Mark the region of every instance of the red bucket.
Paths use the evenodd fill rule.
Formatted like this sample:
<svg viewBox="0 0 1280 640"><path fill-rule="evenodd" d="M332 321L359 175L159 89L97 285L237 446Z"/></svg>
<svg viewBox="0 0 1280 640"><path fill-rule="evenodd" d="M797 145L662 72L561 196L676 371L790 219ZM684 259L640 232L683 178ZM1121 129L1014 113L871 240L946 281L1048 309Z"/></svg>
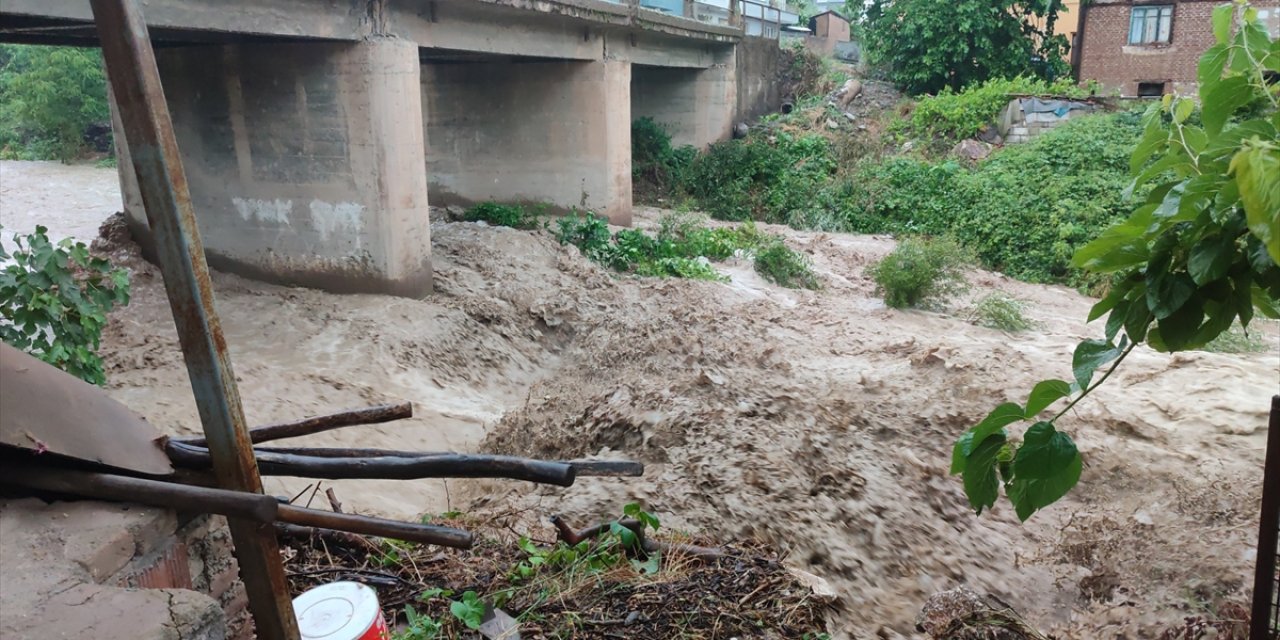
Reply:
<svg viewBox="0 0 1280 640"><path fill-rule="evenodd" d="M365 585L353 582L337 582L310 589L302 594L293 601L302 640L389 640L390 634L375 591Z"/></svg>

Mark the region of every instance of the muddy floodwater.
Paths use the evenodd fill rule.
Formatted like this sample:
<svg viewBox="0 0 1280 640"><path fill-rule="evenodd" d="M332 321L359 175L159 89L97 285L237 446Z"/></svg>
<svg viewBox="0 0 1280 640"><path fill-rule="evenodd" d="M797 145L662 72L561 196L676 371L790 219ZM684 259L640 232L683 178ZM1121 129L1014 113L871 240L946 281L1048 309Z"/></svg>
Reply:
<svg viewBox="0 0 1280 640"><path fill-rule="evenodd" d="M340 499L351 509L405 518L452 509L509 514L514 525L537 523L558 512L582 521L618 513L626 502L641 501L667 526L734 538L760 538L787 550L789 563L828 579L842 594L832 627L836 638L913 638L913 619L927 595L962 584L998 596L1024 613L1032 625L1065 638L1152 638L1164 627L1246 597L1252 570L1267 407L1280 386L1280 344L1274 324L1260 324L1264 349L1246 354L1134 352L1111 381L1059 423L1078 442L1086 464L1079 488L1023 525L1005 504L978 518L970 512L957 479L946 474L952 440L1003 400L1022 402L1036 380L1070 377L1071 350L1078 340L1101 335L1102 327L1082 323L1093 301L1067 288L1026 284L984 271L971 272L972 298L999 290L1023 300L1035 329L1013 335L971 324L963 299L945 313L885 309L865 269L893 248L892 239L762 227L810 256L825 285L819 292L786 290L764 282L743 259L718 265L730 283L616 277L543 233L433 220L431 235L436 292L422 301L371 295L335 295L214 274L217 301L249 422L259 424L374 403L411 400L416 412L411 420L324 433L297 444L495 452L550 458L602 455L639 459L649 466L642 479L584 479L568 490L497 481L333 482ZM125 246L112 255L133 272L134 301L113 315L102 344L111 394L169 433L194 434L200 427L158 272ZM45 223L54 233L89 240L102 220L120 208L114 169L0 161L0 224L19 233ZM268 481L271 492L293 496L309 482L287 478ZM653 226L661 211L637 208L637 226Z"/></svg>

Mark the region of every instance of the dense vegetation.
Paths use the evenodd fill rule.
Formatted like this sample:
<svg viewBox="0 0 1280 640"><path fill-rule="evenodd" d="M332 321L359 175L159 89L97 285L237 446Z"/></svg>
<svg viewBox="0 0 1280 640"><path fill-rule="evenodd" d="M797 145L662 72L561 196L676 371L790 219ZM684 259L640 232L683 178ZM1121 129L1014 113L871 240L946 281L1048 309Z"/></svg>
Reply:
<svg viewBox="0 0 1280 640"><path fill-rule="evenodd" d="M93 148L103 152L109 149L110 119L105 79L100 53L98 49L18 45L0 45L0 156L21 159L55 159L70 161L80 157Z"/></svg>
<svg viewBox="0 0 1280 640"><path fill-rule="evenodd" d="M1053 34L1057 13L1063 9L1062 0L872 0L866 10L866 46L873 63L884 67L890 79L902 89L912 94L931 93L947 88L956 90L984 80L1029 75L1052 79L1065 75L1067 68L1064 58L1068 45L1064 36ZM1039 29L1033 26L1034 19L1044 19L1045 29Z"/></svg>
<svg viewBox="0 0 1280 640"><path fill-rule="evenodd" d="M1128 158L1141 133L1140 116L1128 112L1075 119L1029 142L1000 149L985 161L972 166L923 145L914 153L867 153L865 148L896 144L897 139L971 134L1007 102L1007 91L1066 90L1030 80L993 81L956 94L950 93L920 101L911 117L889 124L885 141L868 141L849 134L831 135L786 125L761 130L743 139L717 143L704 152L645 172L665 176L663 193L672 201L686 200L719 219L760 221L831 231L951 236L975 253L982 264L1028 281L1085 286L1100 283L1104 278L1088 277L1069 263L1073 252L1127 212ZM660 127L646 127L646 136L659 138L649 147L665 150L648 158L677 157Z"/></svg>
<svg viewBox="0 0 1280 640"><path fill-rule="evenodd" d="M1204 348L1231 335L1234 326L1247 327L1256 314L1278 319L1280 292L1280 97L1267 75L1280 70L1280 44L1272 40L1255 10L1240 2L1216 7L1211 21L1217 44L1204 53L1198 66L1200 114L1193 98L1168 96L1146 114L1142 138L1129 159L1132 187L1145 190L1128 215L1073 254L1072 265L1109 278L1109 293L1091 309L1088 321L1105 319L1102 338L1083 341L1074 349L1070 382L1053 378L1036 383L1024 403L1002 403L954 443L951 473L961 475L969 503L979 513L994 506L1003 491L1021 521L1063 497L1080 480L1084 460L1070 434L1059 427L1072 408L1106 381L1140 343L1164 353ZM1027 424L1019 439L1009 429ZM1039 415L1052 407L1056 411L1046 420Z"/></svg>

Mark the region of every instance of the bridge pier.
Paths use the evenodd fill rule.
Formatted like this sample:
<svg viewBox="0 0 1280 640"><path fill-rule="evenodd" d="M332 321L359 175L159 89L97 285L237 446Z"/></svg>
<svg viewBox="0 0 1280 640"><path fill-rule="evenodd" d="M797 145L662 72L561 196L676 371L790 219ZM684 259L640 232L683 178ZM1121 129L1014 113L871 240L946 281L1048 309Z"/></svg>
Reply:
<svg viewBox="0 0 1280 640"><path fill-rule="evenodd" d="M553 210L587 209L607 216L614 225L631 224L631 169L630 140L632 69L630 62L607 58L592 61L514 60L430 61L423 64L421 93L427 132L426 172L435 203L468 204L488 200L552 205Z"/></svg>
<svg viewBox="0 0 1280 640"><path fill-rule="evenodd" d="M183 46L157 50L157 58L208 260L216 268L265 280L345 292L377 292L418 297L431 291L430 247L418 46L389 37L357 42L320 42ZM146 248L151 240L128 160L131 149L119 148L126 212L135 235Z"/></svg>

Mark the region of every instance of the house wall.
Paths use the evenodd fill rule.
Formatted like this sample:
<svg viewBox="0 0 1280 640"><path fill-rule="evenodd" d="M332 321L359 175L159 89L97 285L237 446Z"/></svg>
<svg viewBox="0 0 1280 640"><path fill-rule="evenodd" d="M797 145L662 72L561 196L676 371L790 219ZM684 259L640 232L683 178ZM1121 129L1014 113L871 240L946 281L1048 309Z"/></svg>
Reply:
<svg viewBox="0 0 1280 640"><path fill-rule="evenodd" d="M817 55L828 57L833 55L839 43L851 41L850 24L834 14L826 13L815 17L813 21L814 35L806 37L806 48Z"/></svg>
<svg viewBox="0 0 1280 640"><path fill-rule="evenodd" d="M1132 8L1136 5L1165 4L1130 0L1096 0L1086 8L1081 48L1079 76L1081 80L1096 80L1109 91L1118 90L1122 96L1137 96L1139 82L1165 82L1165 92L1193 93L1196 88L1196 66L1199 58L1214 42L1210 16L1218 0L1184 0L1171 3L1175 5L1169 44L1128 45L1128 35ZM1270 28L1274 34L1280 21L1280 0L1255 0L1252 5L1265 15Z"/></svg>

